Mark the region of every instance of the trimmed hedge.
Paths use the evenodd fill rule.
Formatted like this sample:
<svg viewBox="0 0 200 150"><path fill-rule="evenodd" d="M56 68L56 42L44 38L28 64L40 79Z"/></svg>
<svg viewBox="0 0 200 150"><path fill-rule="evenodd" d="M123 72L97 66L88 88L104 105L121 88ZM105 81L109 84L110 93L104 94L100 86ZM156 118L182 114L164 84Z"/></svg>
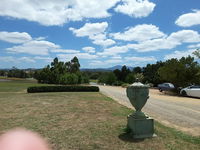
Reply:
<svg viewBox="0 0 200 150"><path fill-rule="evenodd" d="M93 86L35 86L33 87L28 87L27 90L28 93L32 93L47 92L99 92L99 87Z"/></svg>

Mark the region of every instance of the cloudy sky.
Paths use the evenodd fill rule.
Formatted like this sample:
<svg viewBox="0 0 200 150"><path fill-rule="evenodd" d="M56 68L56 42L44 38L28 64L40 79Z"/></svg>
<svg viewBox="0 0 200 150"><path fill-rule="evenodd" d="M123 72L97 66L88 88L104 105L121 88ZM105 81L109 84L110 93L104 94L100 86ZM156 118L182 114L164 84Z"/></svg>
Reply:
<svg viewBox="0 0 200 150"><path fill-rule="evenodd" d="M46 66L53 58L57 57L63 61L68 61L75 56L79 58L82 68L103 68L110 67L115 65L144 66L148 63L154 63L157 61L163 61L172 58L178 58L190 55L195 49L200 48L200 0L0 0L0 68L10 68L13 66L20 68L40 68Z"/></svg>

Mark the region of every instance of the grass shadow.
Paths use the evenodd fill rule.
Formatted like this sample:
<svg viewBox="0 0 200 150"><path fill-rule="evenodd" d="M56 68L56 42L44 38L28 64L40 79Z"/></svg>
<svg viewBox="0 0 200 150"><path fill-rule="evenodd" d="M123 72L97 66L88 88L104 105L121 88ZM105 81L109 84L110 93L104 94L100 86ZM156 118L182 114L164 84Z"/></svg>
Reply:
<svg viewBox="0 0 200 150"><path fill-rule="evenodd" d="M134 139L131 133L131 130L130 129L126 127L126 128L123 129L123 133L122 133L117 137L123 141L133 143L139 143L144 141L145 139L144 138L140 139Z"/></svg>
<svg viewBox="0 0 200 150"><path fill-rule="evenodd" d="M139 143L144 141L146 139L142 138L144 139L134 139L130 133L127 133L125 132L121 134L118 136L119 139L126 142L135 143Z"/></svg>

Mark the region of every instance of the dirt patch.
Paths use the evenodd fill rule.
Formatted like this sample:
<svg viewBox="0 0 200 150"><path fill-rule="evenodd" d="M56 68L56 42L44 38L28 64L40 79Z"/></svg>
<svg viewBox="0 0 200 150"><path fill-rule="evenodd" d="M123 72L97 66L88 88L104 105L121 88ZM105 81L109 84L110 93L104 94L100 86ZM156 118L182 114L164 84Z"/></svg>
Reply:
<svg viewBox="0 0 200 150"><path fill-rule="evenodd" d="M0 82L4 82L11 81L11 80L4 79L0 79Z"/></svg>
<svg viewBox="0 0 200 150"><path fill-rule="evenodd" d="M197 104L195 103L200 103L200 99L198 98L186 97L178 96L172 93L168 92L160 92L156 89L150 89L150 96L151 98L155 98L161 100L165 99L164 100L178 101L182 101Z"/></svg>

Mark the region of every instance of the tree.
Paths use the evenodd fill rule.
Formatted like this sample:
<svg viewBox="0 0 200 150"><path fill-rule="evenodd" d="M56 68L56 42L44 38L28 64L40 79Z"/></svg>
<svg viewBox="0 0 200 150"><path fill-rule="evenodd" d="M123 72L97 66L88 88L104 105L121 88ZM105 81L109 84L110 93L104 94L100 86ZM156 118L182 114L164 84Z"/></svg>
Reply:
<svg viewBox="0 0 200 150"><path fill-rule="evenodd" d="M106 85L107 84L111 85L115 82L116 82L117 79L114 73L113 72L109 72L107 75Z"/></svg>
<svg viewBox="0 0 200 150"><path fill-rule="evenodd" d="M191 84L199 84L200 82L200 69L198 63L194 61L194 58L190 56L186 57L182 57L181 59L173 59L175 58L166 61L164 66L159 68L158 73L159 74L161 79L167 82L170 82L174 84L176 88L177 87L183 87L187 86Z"/></svg>
<svg viewBox="0 0 200 150"><path fill-rule="evenodd" d="M60 76L60 84L78 84L78 76L76 74L72 73L65 73L65 74Z"/></svg>
<svg viewBox="0 0 200 150"><path fill-rule="evenodd" d="M200 59L200 49L198 49L192 53L194 54L194 55Z"/></svg>
<svg viewBox="0 0 200 150"><path fill-rule="evenodd" d="M124 65L121 70L121 74L120 79L121 81L125 82L126 76L130 73L131 73L130 69L129 69Z"/></svg>
<svg viewBox="0 0 200 150"><path fill-rule="evenodd" d="M117 78L118 81L122 80L121 79L121 71L119 69L115 69L113 72Z"/></svg>
<svg viewBox="0 0 200 150"><path fill-rule="evenodd" d="M98 79L98 82L101 83L106 83L107 79L107 77L106 73L103 73L103 75L102 73Z"/></svg>
<svg viewBox="0 0 200 150"><path fill-rule="evenodd" d="M89 83L89 76L87 74L83 73L82 74L82 78L81 83Z"/></svg>
<svg viewBox="0 0 200 150"><path fill-rule="evenodd" d="M133 69L133 73L136 73L134 74L138 73L142 73L142 68L138 66L139 67L136 67Z"/></svg>
<svg viewBox="0 0 200 150"><path fill-rule="evenodd" d="M28 76L28 74L23 70L18 69L15 67L13 67L10 71L9 69L7 76L10 77L23 78L27 78Z"/></svg>
<svg viewBox="0 0 200 150"><path fill-rule="evenodd" d="M107 72L103 74L99 77L99 78L98 82L101 83L105 83L111 85L113 85L117 80L117 78L113 72Z"/></svg>
<svg viewBox="0 0 200 150"><path fill-rule="evenodd" d="M4 70L0 70L0 76L5 76L6 75L6 71Z"/></svg>
<svg viewBox="0 0 200 150"><path fill-rule="evenodd" d="M134 82L135 82L135 75L133 73L129 73L126 77L126 80L125 81L130 84Z"/></svg>
<svg viewBox="0 0 200 150"><path fill-rule="evenodd" d="M51 61L51 66L49 65L41 70L37 71L34 76L38 81L39 83L58 84L75 84L88 83L89 81L88 76L85 75L81 73L79 69L80 65L77 57L75 57L70 61L65 63L61 61L59 61L57 57L55 58L54 59L52 63Z"/></svg>
<svg viewBox="0 0 200 150"><path fill-rule="evenodd" d="M135 79L136 79L140 82L142 82L144 78L143 74L141 73L136 73L135 75Z"/></svg>
<svg viewBox="0 0 200 150"><path fill-rule="evenodd" d="M147 64L146 67L143 68L144 82L147 83L151 83L155 86L160 83L163 82L160 78L159 74L158 73L158 69L164 65L164 62L158 61L160 62L156 62L156 64Z"/></svg>
<svg viewBox="0 0 200 150"><path fill-rule="evenodd" d="M51 76L52 78L52 73L51 72L49 64L48 66L44 68L41 70L36 71L34 75L35 79L37 79L39 83L46 83L51 84L53 82Z"/></svg>
<svg viewBox="0 0 200 150"><path fill-rule="evenodd" d="M79 61L77 57L75 57L71 60L71 64L70 71L71 73L75 73L79 71L80 65Z"/></svg>
<svg viewBox="0 0 200 150"><path fill-rule="evenodd" d="M90 79L91 79L95 80L99 78L100 74L99 76L99 73L95 72L90 74Z"/></svg>

